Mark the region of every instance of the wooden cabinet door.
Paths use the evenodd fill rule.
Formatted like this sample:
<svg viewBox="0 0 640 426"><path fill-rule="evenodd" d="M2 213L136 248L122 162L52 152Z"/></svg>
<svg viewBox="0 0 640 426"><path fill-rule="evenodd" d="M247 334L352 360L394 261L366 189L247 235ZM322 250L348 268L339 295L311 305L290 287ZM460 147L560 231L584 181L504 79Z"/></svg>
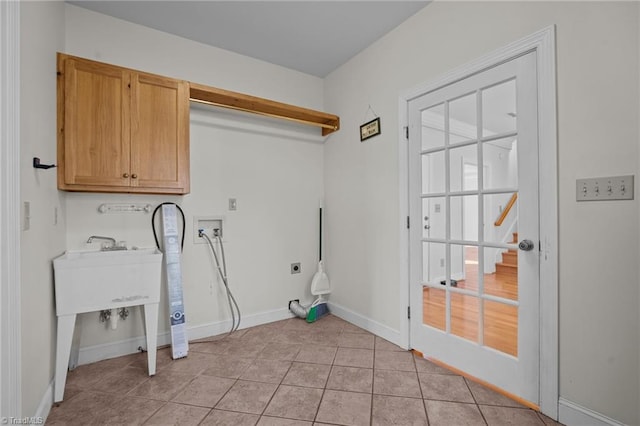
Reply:
<svg viewBox="0 0 640 426"><path fill-rule="evenodd" d="M65 60L64 115L64 185L74 185L124 187L129 186L130 167L129 86L131 73L127 70L90 61L73 58Z"/></svg>
<svg viewBox="0 0 640 426"><path fill-rule="evenodd" d="M132 188L164 189L160 192L189 193L189 91L187 82L143 73L132 73L131 110L131 184Z"/></svg>

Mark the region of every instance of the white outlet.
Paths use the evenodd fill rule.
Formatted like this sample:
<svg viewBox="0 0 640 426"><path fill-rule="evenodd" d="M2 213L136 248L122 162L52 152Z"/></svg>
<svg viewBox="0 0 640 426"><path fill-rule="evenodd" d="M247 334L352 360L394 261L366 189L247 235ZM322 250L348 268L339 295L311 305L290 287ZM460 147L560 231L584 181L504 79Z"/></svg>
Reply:
<svg viewBox="0 0 640 426"><path fill-rule="evenodd" d="M440 260L440 267L444 267L445 265L445 261L442 257Z"/></svg>

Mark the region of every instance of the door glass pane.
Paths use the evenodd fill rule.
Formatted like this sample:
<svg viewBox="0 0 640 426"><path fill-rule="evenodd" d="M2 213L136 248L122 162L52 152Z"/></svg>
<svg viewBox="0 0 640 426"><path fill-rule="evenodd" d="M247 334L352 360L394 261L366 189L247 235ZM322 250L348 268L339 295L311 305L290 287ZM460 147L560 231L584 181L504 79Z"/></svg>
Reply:
<svg viewBox="0 0 640 426"><path fill-rule="evenodd" d="M451 244L451 278L450 282L452 287L478 292L479 273L478 266L478 246L467 246Z"/></svg>
<svg viewBox="0 0 640 426"><path fill-rule="evenodd" d="M518 356L517 344L518 336L518 307L488 300L485 300L483 318L484 322L483 339L484 345L514 356Z"/></svg>
<svg viewBox="0 0 640 426"><path fill-rule="evenodd" d="M483 278L484 282L484 293L490 295L512 300L518 300L518 252L514 249L507 250L498 248L484 247L484 274Z"/></svg>
<svg viewBox="0 0 640 426"><path fill-rule="evenodd" d="M495 189L516 188L518 184L517 173L518 175L517 158L517 137L510 137L508 138L498 139L483 143L483 163L485 168L484 185L484 189Z"/></svg>
<svg viewBox="0 0 640 426"><path fill-rule="evenodd" d="M450 248L451 252L450 261L450 270L451 286L457 286L457 280L464 279L465 267L464 250L462 245L451 245Z"/></svg>
<svg viewBox="0 0 640 426"><path fill-rule="evenodd" d="M422 190L423 194L442 193L445 191L445 171L444 150L427 154L422 154Z"/></svg>
<svg viewBox="0 0 640 426"><path fill-rule="evenodd" d="M445 198L443 197L435 197L433 198L426 198L422 200L423 207L422 210L422 216L423 238L446 239L446 218L447 216Z"/></svg>
<svg viewBox="0 0 640 426"><path fill-rule="evenodd" d="M454 100L449 103L449 144L453 144L470 140L477 140L477 133L476 92L470 94Z"/></svg>
<svg viewBox="0 0 640 426"><path fill-rule="evenodd" d="M444 290L425 286L423 288L423 324L442 330L446 330L446 294Z"/></svg>
<svg viewBox="0 0 640 426"><path fill-rule="evenodd" d="M458 336L477 343L478 339L479 299L473 296L451 292L451 333Z"/></svg>
<svg viewBox="0 0 640 426"><path fill-rule="evenodd" d="M463 196L450 196L451 238L453 240L478 241L478 195L467 195Z"/></svg>
<svg viewBox="0 0 640 426"><path fill-rule="evenodd" d="M446 276L446 270L445 266L446 262L446 245L443 243L423 242L423 284L430 284L436 286L440 285L441 281L445 280Z"/></svg>
<svg viewBox="0 0 640 426"><path fill-rule="evenodd" d="M423 150L444 146L445 140L445 127L444 104L440 104L430 108L421 112L422 128L422 141L421 146Z"/></svg>
<svg viewBox="0 0 640 426"><path fill-rule="evenodd" d="M482 91L483 133L483 137L509 132L515 132L517 128L516 93L516 84L515 79L489 88Z"/></svg>
<svg viewBox="0 0 640 426"><path fill-rule="evenodd" d="M449 153L450 191L453 192L465 190L478 190L477 153L477 144L473 144L465 146L450 149Z"/></svg>
<svg viewBox="0 0 640 426"><path fill-rule="evenodd" d="M512 243L517 244L517 238L513 233L517 232L518 210L517 193L504 193L502 194L488 194L483 196L483 201L484 215L486 219L484 223L484 241L490 243L507 244Z"/></svg>

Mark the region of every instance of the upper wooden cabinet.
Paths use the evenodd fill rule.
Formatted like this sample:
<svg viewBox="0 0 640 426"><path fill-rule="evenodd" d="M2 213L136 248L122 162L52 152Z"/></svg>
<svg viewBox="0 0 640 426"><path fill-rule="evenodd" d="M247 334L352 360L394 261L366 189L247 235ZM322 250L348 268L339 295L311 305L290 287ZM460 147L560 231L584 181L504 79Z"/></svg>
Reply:
<svg viewBox="0 0 640 426"><path fill-rule="evenodd" d="M190 191L189 174L189 82L167 78L66 55L58 53L58 189L76 191L148 193L186 194Z"/></svg>
<svg viewBox="0 0 640 426"><path fill-rule="evenodd" d="M320 127L324 137L340 129L340 118L335 115L235 92L160 76L58 53L57 61L58 159L58 189L70 191L182 194L190 192L189 149L189 106L192 101Z"/></svg>

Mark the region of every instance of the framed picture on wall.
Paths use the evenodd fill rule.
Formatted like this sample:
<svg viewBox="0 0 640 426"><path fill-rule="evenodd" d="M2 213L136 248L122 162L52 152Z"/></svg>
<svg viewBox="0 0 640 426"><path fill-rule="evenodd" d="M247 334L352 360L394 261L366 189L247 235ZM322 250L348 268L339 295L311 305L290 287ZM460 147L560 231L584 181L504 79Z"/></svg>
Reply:
<svg viewBox="0 0 640 426"><path fill-rule="evenodd" d="M380 118L378 117L360 126L360 136L361 142L375 136L379 135L381 132Z"/></svg>

